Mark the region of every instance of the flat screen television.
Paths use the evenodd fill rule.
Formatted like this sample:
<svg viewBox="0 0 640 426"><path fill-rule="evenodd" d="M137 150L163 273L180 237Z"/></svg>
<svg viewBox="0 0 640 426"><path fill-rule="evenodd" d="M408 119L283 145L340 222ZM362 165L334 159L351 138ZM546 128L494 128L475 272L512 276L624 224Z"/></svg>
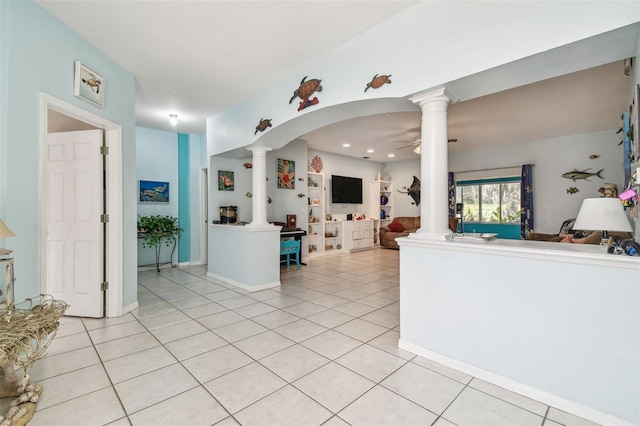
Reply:
<svg viewBox="0 0 640 426"><path fill-rule="evenodd" d="M363 188L362 179L358 178L332 175L331 182L331 197L332 203L353 204L363 204Z"/></svg>

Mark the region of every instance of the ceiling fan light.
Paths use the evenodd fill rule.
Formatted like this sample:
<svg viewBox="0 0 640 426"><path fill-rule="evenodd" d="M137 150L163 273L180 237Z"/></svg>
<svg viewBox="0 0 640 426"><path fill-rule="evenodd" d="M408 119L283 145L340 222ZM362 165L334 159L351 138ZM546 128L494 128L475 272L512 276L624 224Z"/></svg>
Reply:
<svg viewBox="0 0 640 426"><path fill-rule="evenodd" d="M421 154L421 145L417 145L412 151L417 154Z"/></svg>

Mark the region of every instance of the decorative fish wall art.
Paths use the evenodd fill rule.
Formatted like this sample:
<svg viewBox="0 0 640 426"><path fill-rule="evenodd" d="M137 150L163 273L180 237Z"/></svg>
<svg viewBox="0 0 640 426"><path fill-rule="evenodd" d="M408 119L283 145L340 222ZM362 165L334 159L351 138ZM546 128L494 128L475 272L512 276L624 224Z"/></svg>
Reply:
<svg viewBox="0 0 640 426"><path fill-rule="evenodd" d="M384 85L385 84L391 84L392 82L390 78L392 74L386 75L381 75L375 74L371 81L367 83L366 87L364 90L365 93L369 88L377 89Z"/></svg>
<svg viewBox="0 0 640 426"><path fill-rule="evenodd" d="M589 159L593 160L601 157L599 156L601 155L595 154L593 154L589 156Z"/></svg>
<svg viewBox="0 0 640 426"><path fill-rule="evenodd" d="M420 179L413 175L413 181L410 187L406 191L396 190L400 193L407 194L415 201L411 204L415 204L417 207L420 203L420 196L421 184Z"/></svg>
<svg viewBox="0 0 640 426"><path fill-rule="evenodd" d="M297 96L301 99L298 109L300 111L305 108L319 103L317 96L312 99L308 99L316 92L320 92L323 90L320 79L314 79L306 80L308 76L305 76L301 81L299 86L294 92L289 102L290 105Z"/></svg>
<svg viewBox="0 0 640 426"><path fill-rule="evenodd" d="M587 171L591 169L590 168L580 171L574 168L574 170L566 173L562 174L562 177L573 180L574 182L579 179L583 179L590 182L588 178L592 176L596 176L602 179L605 179L601 175L604 169L600 169L597 173L591 173Z"/></svg>
<svg viewBox="0 0 640 426"><path fill-rule="evenodd" d="M574 194L580 191L579 190L579 189L575 187L571 187L567 189L566 188L566 192L569 194Z"/></svg>

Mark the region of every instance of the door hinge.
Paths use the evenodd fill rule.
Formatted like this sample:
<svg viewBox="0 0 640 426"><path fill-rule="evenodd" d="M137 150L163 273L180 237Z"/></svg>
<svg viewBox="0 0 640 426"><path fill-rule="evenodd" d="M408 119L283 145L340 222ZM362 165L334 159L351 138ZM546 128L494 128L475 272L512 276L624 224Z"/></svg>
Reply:
<svg viewBox="0 0 640 426"><path fill-rule="evenodd" d="M109 147L107 146L101 146L100 149L100 154L103 155L108 155L109 153Z"/></svg>
<svg viewBox="0 0 640 426"><path fill-rule="evenodd" d="M101 222L104 223L108 223L109 221L109 215L107 214L101 214L100 219Z"/></svg>
<svg viewBox="0 0 640 426"><path fill-rule="evenodd" d="M100 290L102 291L106 291L109 287L109 282L105 282L107 281L103 282L102 282L100 286Z"/></svg>

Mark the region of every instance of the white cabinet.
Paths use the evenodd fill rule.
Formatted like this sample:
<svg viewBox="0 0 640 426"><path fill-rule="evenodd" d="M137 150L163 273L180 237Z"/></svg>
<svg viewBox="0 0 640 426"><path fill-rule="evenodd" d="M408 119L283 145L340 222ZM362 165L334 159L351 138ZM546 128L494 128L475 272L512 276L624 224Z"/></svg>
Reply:
<svg viewBox="0 0 640 426"><path fill-rule="evenodd" d="M369 213L371 218L376 218L374 227L375 239L375 244L378 244L379 227L387 225L393 220L393 186L391 182L392 181L376 180L371 183L371 209Z"/></svg>
<svg viewBox="0 0 640 426"><path fill-rule="evenodd" d="M309 256L312 257L321 254L327 254L342 250L342 222L338 221L326 221L326 212L325 208L327 198L325 189L324 174L309 172L307 177L308 189L308 228L307 232L308 240L308 248Z"/></svg>
<svg viewBox="0 0 640 426"><path fill-rule="evenodd" d="M343 238L345 251L352 252L371 249L374 244L375 221L370 219L371 220L355 221L347 221L343 222L343 228L344 234Z"/></svg>

